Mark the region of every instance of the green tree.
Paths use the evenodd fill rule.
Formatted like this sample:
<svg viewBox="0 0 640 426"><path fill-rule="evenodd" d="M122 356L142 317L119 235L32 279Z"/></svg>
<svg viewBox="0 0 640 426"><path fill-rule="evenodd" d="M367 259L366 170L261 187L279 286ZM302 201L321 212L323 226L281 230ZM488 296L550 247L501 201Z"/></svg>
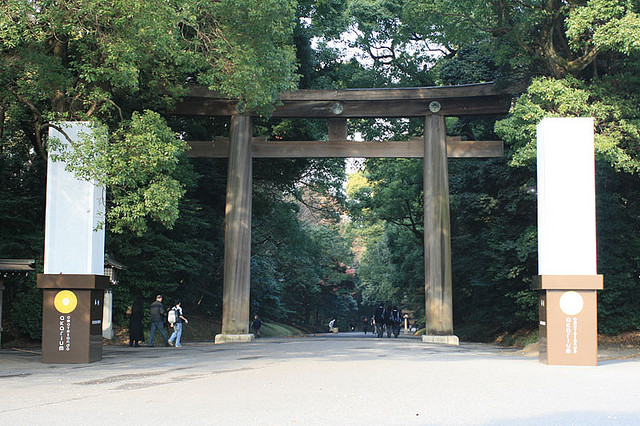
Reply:
<svg viewBox="0 0 640 426"><path fill-rule="evenodd" d="M184 188L167 166L168 161L178 162L185 149L184 144L169 143L171 131L162 119L144 110L166 113L185 92L187 84L198 82L240 101L240 108L269 113L279 93L295 87L295 55L291 42L296 3L289 1L157 1L69 1L61 2L21 0L7 0L0 7L0 135L3 146L9 140L31 145L43 160L47 157L47 129L64 120L90 120L111 130L99 133L106 138L99 151L86 147L80 151L88 153L79 162L83 177L109 177L105 183L121 188L110 193L115 212L109 217L118 223L113 229L131 226L137 231L144 231L148 217L171 227L177 217L178 201L184 193ZM124 155L123 163L132 162L128 152L139 152L148 141L153 148L145 152L147 173L130 178L136 167L123 168L111 160ZM134 179L134 195L121 182ZM167 144L168 151L158 149L158 145ZM87 140L79 143L86 146L94 141Z"/></svg>
<svg viewBox="0 0 640 426"><path fill-rule="evenodd" d="M619 85L634 79L639 76L631 72L632 68L623 63L618 65L627 71L595 78L587 82L570 77L560 80L548 78L539 78L533 81L527 92L516 101L509 118L496 123L496 130L514 149L510 164L533 175L536 154L535 127L544 116L593 116L595 121L596 179L598 262L598 272L605 276L605 289L599 298L599 327L602 332L614 333L638 327L638 306L629 299L629 292L636 291L640 283L636 274L638 246L636 233L629 231L637 228L635 194L634 188L638 187L640 129L638 111L640 104L636 93L623 90ZM629 235L622 241L618 236L622 234Z"/></svg>
<svg viewBox="0 0 640 426"><path fill-rule="evenodd" d="M640 329L640 306L635 295L640 287L640 277L637 272L640 268L640 194L636 176L621 172L615 172L605 161L598 161L596 171L597 175L596 182L597 238L598 272L603 274L605 282L604 291L598 293L598 305L599 327L603 333L614 334L623 331Z"/></svg>
<svg viewBox="0 0 640 426"><path fill-rule="evenodd" d="M525 91L516 101L508 117L500 121L472 117L447 120L448 134L476 140L501 138L507 143L505 160L478 161L458 160L449 162L450 179L454 289L454 314L456 323L473 322L487 325L493 334L510 327L535 326L537 296L529 288L531 277L536 273L535 188L535 127L544 116L594 116L598 173L598 224L598 245L600 272L610 277L600 299L600 328L611 333L637 326L636 306L627 295L639 286L635 272L637 253L635 237L626 238L621 251L613 247L614 236L636 228L632 188L637 187L639 134L637 91L627 89L638 81L640 26L638 2L613 0L525 2L508 0L490 1L357 1L348 4L353 26L360 32L355 44L371 54L371 69L381 69L385 84L404 85L414 81L429 81L441 84L459 84L498 80L498 84ZM392 221L385 223L385 237L372 242L380 261L392 263L394 274L400 275L405 267L391 259L392 229L398 229L398 217L407 217L400 202L411 190L401 184L396 170L385 170L374 161L366 161L366 174L380 173L352 204L356 219L389 217ZM360 122L359 129L371 139L397 138L401 135L414 134L410 122L403 131L397 124ZM413 216L421 219L418 202ZM397 208L390 211L386 200ZM413 66L404 66L407 57ZM377 188L376 179L385 183Z"/></svg>
<svg viewBox="0 0 640 426"><path fill-rule="evenodd" d="M521 199L527 205L523 190L533 187L535 164L535 126L546 116L592 116L595 120L596 156L599 170L597 179L599 272L610 277L600 299L600 330L614 332L637 326L637 307L624 301L625 295L639 284L632 273L636 250L635 237L624 242L626 267L608 254L616 251L611 236L635 227L633 216L627 214L636 204L626 205L630 188L637 186L639 129L637 93L626 88L638 80L638 41L640 37L640 23L637 3L612 1L519 3L504 1L486 3L472 2L429 2L416 1L410 3L421 8L409 12L414 16L426 17L415 12L421 10L430 12L425 22L406 21L426 37L444 35L455 55L440 66L440 72L448 74L447 63L454 61L470 46L481 47L496 65L496 77L509 83L515 78L535 77L524 94L517 99L508 117L496 123L495 131L508 145L507 158L512 169L502 180L503 184L512 181L511 189L505 188L500 196L488 198L498 206ZM493 282L493 287L522 307L515 315L525 319L535 317L534 298L525 290L529 275L536 270L534 262L535 218L512 215L512 219L497 228L499 235L511 235L511 247L490 264L502 265L487 282ZM497 211L487 218L490 223L498 224L509 216ZM495 284L511 282L512 290L502 289ZM441 32L434 31L434 22L439 22ZM500 262L512 254L518 255L507 262ZM499 247L494 244L490 251L500 253ZM480 62L474 60L474 70Z"/></svg>
<svg viewBox="0 0 640 426"><path fill-rule="evenodd" d="M15 258L36 259L36 268L42 265L42 253L44 234L44 178L43 165L28 148L20 144L0 146L0 258ZM3 339L22 334L36 339L41 335L42 301L42 291L35 286L35 273L27 276L10 274L4 278L4 286Z"/></svg>
<svg viewBox="0 0 640 426"><path fill-rule="evenodd" d="M358 261L358 268L363 294L363 303L371 307L382 301L397 304L414 311L418 316L424 314L424 265L423 242L424 235L422 191L422 162L408 159L370 159L365 162L366 170L350 176L347 190L353 222L351 231L362 238L362 243L365 247Z"/></svg>
<svg viewBox="0 0 640 426"><path fill-rule="evenodd" d="M401 20L414 31L417 37L434 41L454 51L463 46L487 40L492 43L492 52L500 65L504 64L512 68L517 67L559 78L572 74L576 75L586 72L593 73L597 69L587 70L599 56L606 56L610 51L627 54L640 46L636 34L640 28L637 4L632 1L605 0L577 1L567 1L553 0L544 2L503 0L484 2L473 0L458 1L440 0L434 1L408 0Z"/></svg>

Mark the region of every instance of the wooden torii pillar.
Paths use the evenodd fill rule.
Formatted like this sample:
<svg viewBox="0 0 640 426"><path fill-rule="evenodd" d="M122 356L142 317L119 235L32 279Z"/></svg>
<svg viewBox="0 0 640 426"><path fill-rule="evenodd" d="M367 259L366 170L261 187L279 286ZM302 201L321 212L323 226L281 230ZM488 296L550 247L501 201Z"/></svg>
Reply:
<svg viewBox="0 0 640 426"><path fill-rule="evenodd" d="M249 332L251 217L251 158L399 157L424 159L424 226L426 329L425 342L458 344L458 339L453 333L451 246L447 158L462 158L500 157L503 151L502 141L463 141L447 137L444 116L451 116L507 113L512 99L509 93L498 91L492 82L472 85L436 87L383 89L305 90L281 95L282 104L275 109L273 116L286 118L329 118L329 141L272 141L252 137L252 116L237 114L234 102L202 87L194 87L177 109L175 114L209 116L231 116L231 138L216 138L212 141L190 141L189 157L229 158L226 213L222 334L216 336L215 342L250 341L254 338ZM357 142L346 140L347 118L404 118L422 117L424 121L424 136L407 141Z"/></svg>
<svg viewBox="0 0 640 426"><path fill-rule="evenodd" d="M251 341L253 337L248 331L249 324L250 286L251 228L252 196L252 152L251 148L253 123L251 117L247 115L232 115L231 120L227 185L225 216L225 238L222 333L215 336L215 343L221 343L231 341Z"/></svg>
<svg viewBox="0 0 640 426"><path fill-rule="evenodd" d="M424 247L425 275L426 331L422 341L436 343L459 344L459 339L453 333L452 287L450 221L446 131L444 117L434 114L425 118L423 183L424 189Z"/></svg>

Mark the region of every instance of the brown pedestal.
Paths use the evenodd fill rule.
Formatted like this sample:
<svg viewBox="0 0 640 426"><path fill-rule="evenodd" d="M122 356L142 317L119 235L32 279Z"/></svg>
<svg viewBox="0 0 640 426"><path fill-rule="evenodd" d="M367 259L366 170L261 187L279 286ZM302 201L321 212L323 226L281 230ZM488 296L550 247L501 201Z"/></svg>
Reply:
<svg viewBox="0 0 640 426"><path fill-rule="evenodd" d="M102 356L102 321L104 289L110 287L109 277L100 275L62 274L37 274L37 288L43 288L42 360L45 363L88 363L101 360Z"/></svg>
<svg viewBox="0 0 640 426"><path fill-rule="evenodd" d="M552 365L568 365L597 366L597 291L603 289L603 275L578 276L574 275L544 275L534 277L533 289L539 290L540 295L539 310L540 362Z"/></svg>

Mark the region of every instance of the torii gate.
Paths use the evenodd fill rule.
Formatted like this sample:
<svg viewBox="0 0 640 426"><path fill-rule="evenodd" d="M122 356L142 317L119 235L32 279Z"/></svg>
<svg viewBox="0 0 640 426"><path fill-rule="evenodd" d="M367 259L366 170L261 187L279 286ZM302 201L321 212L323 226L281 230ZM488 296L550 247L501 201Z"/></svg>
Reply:
<svg viewBox="0 0 640 426"><path fill-rule="evenodd" d="M232 341L252 341L253 335L249 334L252 158L397 157L424 158L424 239L426 318L426 334L422 340L428 342L458 344L458 338L453 333L452 288L448 176L447 157L500 157L503 152L502 141L463 141L446 137L445 116L500 114L509 112L511 94L497 90L493 83L440 87L330 90L301 90L281 95L282 105L276 107L272 117L289 118L329 118L329 141L270 141L252 136L252 114L238 114L234 101L201 87L194 87L175 111L178 115L231 116L230 138L216 138L212 141L191 141L190 157L228 158L228 170L226 206L222 333L215 337L216 343ZM407 118L424 117L424 137L408 141L364 142L347 141L347 118Z"/></svg>

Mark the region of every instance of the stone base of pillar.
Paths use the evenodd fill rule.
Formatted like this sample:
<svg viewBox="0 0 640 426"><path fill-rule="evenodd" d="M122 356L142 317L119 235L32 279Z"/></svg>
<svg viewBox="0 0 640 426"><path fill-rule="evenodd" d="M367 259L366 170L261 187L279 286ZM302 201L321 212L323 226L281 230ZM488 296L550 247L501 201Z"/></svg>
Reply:
<svg viewBox="0 0 640 426"><path fill-rule="evenodd" d="M254 338L254 334L217 334L215 337L215 344L228 343L248 343L253 342Z"/></svg>
<svg viewBox="0 0 640 426"><path fill-rule="evenodd" d="M459 340L458 336L452 335L422 335L422 342L425 343L448 344L451 345L459 345Z"/></svg>
<svg viewBox="0 0 640 426"><path fill-rule="evenodd" d="M115 334L114 333L113 328L106 328L108 329L103 329L102 333L102 337L106 339L111 340L113 339Z"/></svg>

